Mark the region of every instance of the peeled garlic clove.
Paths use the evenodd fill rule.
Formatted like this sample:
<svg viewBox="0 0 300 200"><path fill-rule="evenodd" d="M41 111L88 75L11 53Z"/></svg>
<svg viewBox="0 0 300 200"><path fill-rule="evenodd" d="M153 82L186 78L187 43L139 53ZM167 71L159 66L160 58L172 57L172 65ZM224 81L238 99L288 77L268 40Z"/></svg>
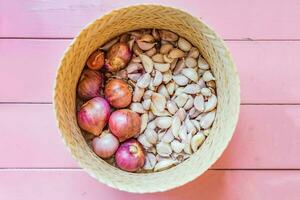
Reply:
<svg viewBox="0 0 300 200"><path fill-rule="evenodd" d="M181 74L177 74L179 75L175 75L172 77L176 84L180 86L186 86L188 84L189 80L188 78Z"/></svg>
<svg viewBox="0 0 300 200"><path fill-rule="evenodd" d="M217 97L215 95L211 95L211 97L209 97L207 102L205 102L204 109L205 107L204 112L208 112L215 109L217 105Z"/></svg>
<svg viewBox="0 0 300 200"><path fill-rule="evenodd" d="M175 90L175 82L171 81L173 82L169 82L166 86L167 92L168 90L169 95L173 95L173 94ZM172 76L171 77L172 79Z"/></svg>
<svg viewBox="0 0 300 200"><path fill-rule="evenodd" d="M184 106L188 99L189 98L188 95L185 94L181 94L177 96L174 100L178 107L180 107L180 108Z"/></svg>
<svg viewBox="0 0 300 200"><path fill-rule="evenodd" d="M137 86L136 85L133 93L133 99L132 97L133 102L140 102L144 94L145 89L144 88L140 88Z"/></svg>
<svg viewBox="0 0 300 200"><path fill-rule="evenodd" d="M201 118L200 122L200 126L204 129L208 129L213 123L215 118L216 112L217 111L212 111L208 113Z"/></svg>
<svg viewBox="0 0 300 200"><path fill-rule="evenodd" d="M156 126L162 129L166 129L170 127L172 123L172 118L170 117L158 117L154 120L156 121Z"/></svg>
<svg viewBox="0 0 300 200"><path fill-rule="evenodd" d="M185 123L188 133L193 135L197 132L196 128L193 124L189 118L190 117L186 117L185 122Z"/></svg>
<svg viewBox="0 0 300 200"><path fill-rule="evenodd" d="M147 126L147 129L155 129L157 127L156 124L155 120L154 120L150 122L149 122Z"/></svg>
<svg viewBox="0 0 300 200"><path fill-rule="evenodd" d="M171 159L166 159L159 161L155 166L154 168L154 172L161 171L165 170L171 167L177 163L178 162Z"/></svg>
<svg viewBox="0 0 300 200"><path fill-rule="evenodd" d="M153 93L151 97L152 102L155 107L156 107L158 111L162 111L165 110L166 104L166 100L165 96L164 96L161 94L157 93Z"/></svg>
<svg viewBox="0 0 300 200"><path fill-rule="evenodd" d="M184 152L188 154L192 154L191 144L192 134L188 134L187 137L186 141L184 141L185 146L184 147Z"/></svg>
<svg viewBox="0 0 300 200"><path fill-rule="evenodd" d="M179 108L175 115L178 116L181 121L182 122L183 122L186 116L186 112L184 108Z"/></svg>
<svg viewBox="0 0 300 200"><path fill-rule="evenodd" d="M179 36L178 38L178 35L170 31L164 30L159 30L159 34L161 39L167 41L173 42L178 40Z"/></svg>
<svg viewBox="0 0 300 200"><path fill-rule="evenodd" d="M153 69L154 64L150 57L144 54L140 54L139 56L141 60L145 70L147 73L151 73Z"/></svg>
<svg viewBox="0 0 300 200"><path fill-rule="evenodd" d="M146 156L145 163L143 167L143 169L148 170L152 170L156 164L157 162L155 155L152 153L147 153Z"/></svg>
<svg viewBox="0 0 300 200"><path fill-rule="evenodd" d="M156 86L160 85L161 84L163 80L163 76L161 72L157 70L156 69L155 74L153 81L153 85Z"/></svg>
<svg viewBox="0 0 300 200"><path fill-rule="evenodd" d="M178 109L178 108L175 102L171 101L168 101L166 105L169 112L174 115Z"/></svg>
<svg viewBox="0 0 300 200"><path fill-rule="evenodd" d="M165 157L166 155L167 157L172 153L172 149L170 144L163 142L161 142L156 145L157 153L161 156Z"/></svg>
<svg viewBox="0 0 300 200"><path fill-rule="evenodd" d="M142 36L139 41L147 42L151 43L154 42L155 39L154 38L151 34L146 34Z"/></svg>
<svg viewBox="0 0 300 200"><path fill-rule="evenodd" d="M191 120L191 121L198 131L202 130L201 129L199 122L200 121L195 120Z"/></svg>
<svg viewBox="0 0 300 200"><path fill-rule="evenodd" d="M199 78L199 77L196 70L192 68L185 68L183 69L182 69L181 73L191 80L197 83Z"/></svg>
<svg viewBox="0 0 300 200"><path fill-rule="evenodd" d="M160 38L159 32L155 29L153 29L152 32L152 34L155 40L159 40Z"/></svg>
<svg viewBox="0 0 300 200"><path fill-rule="evenodd" d="M149 110L150 108L151 103L151 99L147 99L143 101L142 104L142 105L145 110Z"/></svg>
<svg viewBox="0 0 300 200"><path fill-rule="evenodd" d="M143 107L141 103L133 102L135 103L131 103L130 108L132 111L136 112L141 114L146 112Z"/></svg>
<svg viewBox="0 0 300 200"><path fill-rule="evenodd" d="M179 137L182 141L186 141L187 139L187 135L188 137L187 133L187 129L185 125L184 124L180 127L178 135Z"/></svg>
<svg viewBox="0 0 300 200"><path fill-rule="evenodd" d="M187 57L191 57L196 59L197 57L198 59L199 54L199 50L197 48L193 47L192 46L189 52Z"/></svg>
<svg viewBox="0 0 300 200"><path fill-rule="evenodd" d="M208 70L209 68L209 67L208 63L204 60L205 59L200 56L198 59L198 67L203 70Z"/></svg>
<svg viewBox="0 0 300 200"><path fill-rule="evenodd" d="M141 115L141 126L140 133L142 133L146 128L148 121L148 115L149 114L145 113Z"/></svg>
<svg viewBox="0 0 300 200"><path fill-rule="evenodd" d="M178 40L178 47L182 50L187 52L188 51L192 48L191 42L190 44L186 39L180 37Z"/></svg>
<svg viewBox="0 0 300 200"><path fill-rule="evenodd" d="M154 68L160 71L161 72L165 72L169 70L170 68L170 64L168 63L154 63Z"/></svg>
<svg viewBox="0 0 300 200"><path fill-rule="evenodd" d="M195 118L201 114L201 112L194 107L190 109L189 114L190 118Z"/></svg>
<svg viewBox="0 0 300 200"><path fill-rule="evenodd" d="M173 59L177 58L181 58L185 56L185 54L182 50L175 48L173 49L169 52L168 57Z"/></svg>
<svg viewBox="0 0 300 200"><path fill-rule="evenodd" d="M190 94L189 97L183 108L186 110L188 110L192 108L194 104L194 100L192 96Z"/></svg>
<svg viewBox="0 0 300 200"><path fill-rule="evenodd" d="M142 75L137 81L137 86L141 88L145 88L148 87L149 83L150 85L151 77L149 73L146 73Z"/></svg>
<svg viewBox="0 0 300 200"><path fill-rule="evenodd" d="M206 87L205 81L201 78L200 78L198 82L198 86L199 85L201 89Z"/></svg>
<svg viewBox="0 0 300 200"><path fill-rule="evenodd" d="M149 128L145 130L144 134L148 142L152 144L156 144L157 140L158 140L158 136L156 132L152 129Z"/></svg>
<svg viewBox="0 0 300 200"><path fill-rule="evenodd" d="M156 110L158 109L152 104L154 103L151 103L150 108L152 112L155 116L170 116L170 113L169 112L165 110L161 111Z"/></svg>
<svg viewBox="0 0 300 200"><path fill-rule="evenodd" d="M211 72L209 71L205 71L203 75L202 76L203 80L206 82L210 81L215 80L215 79Z"/></svg>
<svg viewBox="0 0 300 200"><path fill-rule="evenodd" d="M128 74L135 72L137 72L139 70L143 69L143 68L142 64L138 63L135 63L133 62L129 64L126 69Z"/></svg>
<svg viewBox="0 0 300 200"><path fill-rule="evenodd" d="M186 86L183 91L185 92L183 93L192 94L196 94L200 93L201 89L199 85L197 84L190 84Z"/></svg>
<svg viewBox="0 0 300 200"><path fill-rule="evenodd" d="M186 57L185 64L186 66L190 68L193 68L197 66L197 62L196 59L192 58L193 57L188 57L187 59Z"/></svg>
<svg viewBox="0 0 300 200"><path fill-rule="evenodd" d="M194 106L198 111L203 112L205 108L205 106L204 99L202 95L197 95L194 99Z"/></svg>
<svg viewBox="0 0 300 200"><path fill-rule="evenodd" d="M139 40L136 41L138 46L139 46L139 48L145 51L149 50L155 46L155 43L150 43Z"/></svg>
<svg viewBox="0 0 300 200"><path fill-rule="evenodd" d="M173 136L172 132L170 128L164 135L165 136L163 136L161 141L166 142L164 143L169 143L173 141L174 139L174 134Z"/></svg>
<svg viewBox="0 0 300 200"><path fill-rule="evenodd" d="M178 116L174 116L172 121L171 130L172 133L175 138L179 138L179 132L181 125L181 121L179 117Z"/></svg>
<svg viewBox="0 0 300 200"><path fill-rule="evenodd" d="M172 72L169 70L163 73L163 83L165 84L169 83L172 79Z"/></svg>
<svg viewBox="0 0 300 200"><path fill-rule="evenodd" d="M203 133L202 132L198 132L197 134L192 137L191 143L191 147L194 153L195 152L196 152L203 143L205 141L205 137Z"/></svg>
<svg viewBox="0 0 300 200"><path fill-rule="evenodd" d="M186 67L185 62L185 60L184 59L180 59L177 63L173 71L173 74L176 75L180 73L181 73L182 69L184 69Z"/></svg>
<svg viewBox="0 0 300 200"><path fill-rule="evenodd" d="M157 90L158 93L163 95L163 97L164 95L167 100L170 99L170 96L167 90L165 84L164 86L163 84L159 86Z"/></svg>
<svg viewBox="0 0 300 200"><path fill-rule="evenodd" d="M201 89L201 94L206 97L208 97L212 95L212 93L210 89L205 87Z"/></svg>
<svg viewBox="0 0 300 200"><path fill-rule="evenodd" d="M153 93L153 91L149 90L145 91L145 92L143 96L143 99L146 100L147 99L151 99L151 97Z"/></svg>
<svg viewBox="0 0 300 200"><path fill-rule="evenodd" d="M158 53L160 54L156 54L152 56L152 58L153 62L159 63L163 63L164 61L163 54L162 54Z"/></svg>
<svg viewBox="0 0 300 200"><path fill-rule="evenodd" d="M177 140L173 140L171 143L171 147L172 149L175 153L179 153L182 152L183 149L185 145Z"/></svg>
<svg viewBox="0 0 300 200"><path fill-rule="evenodd" d="M128 74L128 78L133 81L136 82L141 76L141 74L139 73L134 73L132 74Z"/></svg>
<svg viewBox="0 0 300 200"><path fill-rule="evenodd" d="M173 50L173 45L168 43L164 44L163 44L160 49L160 53L165 55L169 53L171 50L172 48Z"/></svg>
<svg viewBox="0 0 300 200"><path fill-rule="evenodd" d="M163 55L164 62L167 63L172 63L174 59L173 58L169 58L167 55Z"/></svg>
<svg viewBox="0 0 300 200"><path fill-rule="evenodd" d="M141 134L138 138L137 140L145 147L148 148L152 147L152 144L148 142L145 135L143 134Z"/></svg>
<svg viewBox="0 0 300 200"><path fill-rule="evenodd" d="M144 53L146 54L146 55L150 57L151 57L156 54L156 48L154 47Z"/></svg>

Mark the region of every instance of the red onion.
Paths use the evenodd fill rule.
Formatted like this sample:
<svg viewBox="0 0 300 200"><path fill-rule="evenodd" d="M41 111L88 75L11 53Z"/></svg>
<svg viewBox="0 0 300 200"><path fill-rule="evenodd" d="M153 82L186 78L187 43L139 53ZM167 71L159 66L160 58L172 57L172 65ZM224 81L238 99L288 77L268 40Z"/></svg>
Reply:
<svg viewBox="0 0 300 200"><path fill-rule="evenodd" d="M103 78L100 72L87 69L83 70L82 74L78 83L77 89L77 93L79 97L85 100L92 99L90 98L96 97L100 95L100 89L102 85L103 81Z"/></svg>
<svg viewBox="0 0 300 200"><path fill-rule="evenodd" d="M112 79L106 84L104 92L105 93L105 97L112 106L116 108L122 108L126 107L131 103L132 97L132 89L125 81L118 79Z"/></svg>
<svg viewBox="0 0 300 200"><path fill-rule="evenodd" d="M114 44L109 50L107 56L108 60L107 58L106 66L108 70L109 71L114 72L118 71L122 69L127 65L131 58L132 54L129 47L127 43L121 42Z"/></svg>
<svg viewBox="0 0 300 200"><path fill-rule="evenodd" d="M97 50L93 52L89 57L87 61L87 65L89 69L96 70L98 70L102 68L103 67L105 58L104 57L104 52L101 51L101 50Z"/></svg>
<svg viewBox="0 0 300 200"><path fill-rule="evenodd" d="M95 137L92 142L93 149L94 151L99 157L104 158L108 158L112 156L117 150L119 146L119 142L117 138L112 134L107 131L104 131L99 137Z"/></svg>
<svg viewBox="0 0 300 200"><path fill-rule="evenodd" d="M107 123L108 120L110 115L110 107L108 103L104 98L100 97L96 97L84 103L81 107L78 113L77 114L77 120L78 124L82 129L91 133L95 135L100 135L100 134Z"/></svg>
<svg viewBox="0 0 300 200"><path fill-rule="evenodd" d="M141 119L140 116L136 113L128 109L122 109L113 112L109 120L109 128L114 135L118 137L119 141L121 142L134 136L140 132L141 123Z"/></svg>
<svg viewBox="0 0 300 200"><path fill-rule="evenodd" d="M119 168L126 171L133 172L137 171L139 169L144 166L145 160L145 155L144 150L141 144L135 139L130 139L121 144L116 153L115 156L116 163Z"/></svg>

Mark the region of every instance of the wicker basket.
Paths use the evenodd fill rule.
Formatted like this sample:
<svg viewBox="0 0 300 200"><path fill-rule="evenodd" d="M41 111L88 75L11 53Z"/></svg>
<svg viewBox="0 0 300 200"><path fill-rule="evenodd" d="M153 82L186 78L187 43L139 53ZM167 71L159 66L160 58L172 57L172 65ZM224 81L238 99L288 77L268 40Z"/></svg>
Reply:
<svg viewBox="0 0 300 200"><path fill-rule="evenodd" d="M80 165L84 169L93 177L102 182L110 186L124 191L142 193L164 191L180 186L196 178L208 169L220 156L228 144L232 136L238 120L240 101L240 97L239 78L235 67L231 59L230 54L223 42L210 28L198 19L180 10L168 7L153 5L139 5L116 10L98 19L86 27L75 39L64 55L57 74L54 101L57 120L64 142ZM129 31L143 28L148 28L167 29L172 31L187 39L200 50L203 56L211 66L216 79L218 98L218 106L216 118L209 136L199 150L195 153L187 160L171 169L160 172L144 174L125 172L108 164L94 154L85 141L77 124L75 110L76 86L82 70L89 55L97 48L116 36Z"/></svg>

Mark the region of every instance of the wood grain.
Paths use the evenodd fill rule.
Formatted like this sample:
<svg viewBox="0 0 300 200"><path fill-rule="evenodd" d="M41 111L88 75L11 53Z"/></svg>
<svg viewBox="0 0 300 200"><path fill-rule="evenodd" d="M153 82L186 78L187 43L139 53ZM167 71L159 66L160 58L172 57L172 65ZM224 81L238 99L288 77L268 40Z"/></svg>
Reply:
<svg viewBox="0 0 300 200"><path fill-rule="evenodd" d="M180 8L203 20L213 27L216 32L226 39L300 39L300 29L298 28L300 17L300 2L297 0L290 0L284 4L279 0L266 1L256 0L239 0L241 1L231 0L223 1L215 0L207 1L203 0L199 1L191 0L182 1L168 0L164 1L156 0L145 0L141 1L137 0L129 1L114 0L113 2L108 0L98 1L97 0L87 1L76 0L72 1L61 1L58 3L54 1L36 0L18 1L2 0L0 4L0 11L1 15L0 22L1 26L0 37L66 37L73 37L87 24L92 21L113 9L135 4L148 3L152 3L167 5Z"/></svg>
<svg viewBox="0 0 300 200"><path fill-rule="evenodd" d="M212 168L219 169L300 169L299 153L300 149L300 137L299 133L300 115L300 106L291 105L281 106L255 106L245 105L241 107L240 118L237 129L229 146L221 158ZM0 164L0 168L78 168L77 164L73 160L62 142L53 116L52 105L10 105L0 104L1 137L0 154L1 159Z"/></svg>
<svg viewBox="0 0 300 200"><path fill-rule="evenodd" d="M231 41L227 42L232 54L235 62L240 74L242 102L244 104L270 103L277 104L287 103L291 104L296 103L300 103L300 95L298 87L300 83L298 76L299 67L295 64L298 59L298 53L300 50L300 41L294 42L284 41L259 41L244 42ZM51 102L54 82L57 68L63 53L69 44L71 40L0 40L0 52L1 56L0 63L0 79L2 84L0 84L0 102Z"/></svg>
<svg viewBox="0 0 300 200"><path fill-rule="evenodd" d="M92 200L101 199L112 200L116 199L147 200L154 199L159 200L163 200L167 199L174 200L188 199L193 200L200 199L221 200L234 200L241 199L245 200L276 199L298 200L300 195L299 187L300 183L300 171L238 171L224 170L218 171L210 170L194 181L184 186L164 193L144 194L142 195L123 192L110 188L98 182L90 177L84 172L80 170L50 170L37 171L35 170L17 171L0 171L0 199L18 200L31 199L41 199L45 200L62 199L70 199L77 200L88 199Z"/></svg>

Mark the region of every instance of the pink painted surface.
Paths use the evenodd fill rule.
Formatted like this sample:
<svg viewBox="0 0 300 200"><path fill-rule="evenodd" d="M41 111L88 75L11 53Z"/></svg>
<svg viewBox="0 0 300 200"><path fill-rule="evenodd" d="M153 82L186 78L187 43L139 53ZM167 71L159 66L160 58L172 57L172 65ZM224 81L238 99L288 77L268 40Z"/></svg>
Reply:
<svg viewBox="0 0 300 200"><path fill-rule="evenodd" d="M241 108L240 120L235 134L228 148L222 157L212 168L215 169L273 169L300 169L300 163L299 156L300 148L300 137L299 133L300 115L300 106L291 105L281 106L270 106L263 105L255 106L243 105ZM67 151L62 142L53 117L52 105L0 105L0 121L4 123L1 126L2 129L0 151L0 168L11 168L15 167L22 168L71 168L78 167ZM26 120L23 119L26 115Z"/></svg>
<svg viewBox="0 0 300 200"><path fill-rule="evenodd" d="M260 1L262 0L229 0L225 1L213 0L187 0L183 1L167 0L163 1L159 0L134 0L130 1L114 0L104 0L100 1L96 0L84 1L80 0L68 1L53 1L19 0L15 1L7 0L2 0L0 6L0 11L1 15L0 22L2 25L0 36L5 37L73 37L88 23L113 9L125 6L142 3L147 3L168 5L180 8L202 19L213 27L223 38L232 39L243 39L247 38L258 39L299 39L300 35L299 23L300 17L300 4L299 0L289 0L285 2L278 0Z"/></svg>
<svg viewBox="0 0 300 200"><path fill-rule="evenodd" d="M127 200L142 199L193 199L241 199L245 200L260 199L299 199L300 171L300 111L299 72L300 30L299 26L300 16L300 0L290 0L283 2L279 0L268 1L254 0L202 1L190 0L183 1L167 0L119 1L98 0L80 1L18 0L14 1L2 0L0 4L0 163L0 200L71 199L123 199ZM154 194L138 195L117 191L98 182L79 169L62 143L57 129L51 104L39 104L51 101L55 72L60 59L70 40L61 38L72 38L88 23L112 9L134 4L147 2L174 6L183 9L208 23L222 37L232 41L227 41L240 74L242 103L255 105L242 105L239 123L235 134L227 150L208 172L191 183L168 192Z"/></svg>
<svg viewBox="0 0 300 200"><path fill-rule="evenodd" d="M181 200L185 199L192 200L206 199L213 200L223 200L225 199L236 200L240 199L245 200L284 199L293 200L299 200L300 192L299 188L300 182L300 171L250 171L238 170L234 171L230 170L215 171L210 170L194 181L184 186L164 193L146 194L134 194L118 191L99 183L90 177L84 172L76 170L42 171L31 170L27 171L16 171L0 171L0 199L7 200L41 199L46 200L61 199L84 200L82 199L97 200L101 199L110 200L120 199L137 200L168 200Z"/></svg>
<svg viewBox="0 0 300 200"><path fill-rule="evenodd" d="M300 41L295 42L287 41L242 41L228 41L227 43L232 53L235 63L239 70L241 82L241 87L242 103L300 103L300 94L299 90L300 80L295 72L299 67L296 63L298 59L298 53L300 50ZM0 40L0 51L2 55L2 59L0 59L0 79L4 82L14 82L9 89L5 84L0 84L0 102L51 102L52 98L53 85L57 68L64 51L70 42L70 40ZM276 93L274 90L269 88L276 88ZM19 73L15 73L17 69Z"/></svg>

